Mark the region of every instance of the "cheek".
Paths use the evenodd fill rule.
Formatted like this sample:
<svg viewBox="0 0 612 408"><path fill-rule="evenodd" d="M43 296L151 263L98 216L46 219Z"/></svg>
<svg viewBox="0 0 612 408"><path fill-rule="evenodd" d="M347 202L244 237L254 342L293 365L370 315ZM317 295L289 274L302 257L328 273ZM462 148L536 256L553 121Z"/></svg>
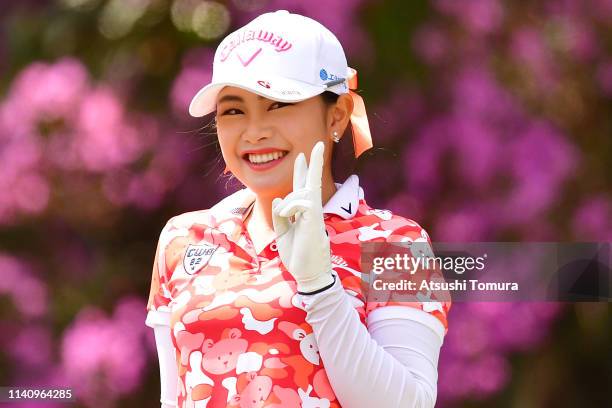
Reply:
<svg viewBox="0 0 612 408"><path fill-rule="evenodd" d="M326 145L325 150L325 157L328 153L328 148L323 136L324 130L314 129L309 132L305 133L300 141L298 146L299 150L305 154L308 159L316 143L323 141Z"/></svg>
<svg viewBox="0 0 612 408"><path fill-rule="evenodd" d="M237 142L237 137L234 136L233 133L229 132L226 130L222 131L218 130L217 135L219 145L222 152L223 157L229 160L233 160L235 155L236 148Z"/></svg>
<svg viewBox="0 0 612 408"><path fill-rule="evenodd" d="M316 142L324 139L325 134L325 130L323 126L314 121L314 118L300 118L297 120L288 120L283 123L283 132L293 145L295 149L305 152L305 154L309 155L310 151Z"/></svg>

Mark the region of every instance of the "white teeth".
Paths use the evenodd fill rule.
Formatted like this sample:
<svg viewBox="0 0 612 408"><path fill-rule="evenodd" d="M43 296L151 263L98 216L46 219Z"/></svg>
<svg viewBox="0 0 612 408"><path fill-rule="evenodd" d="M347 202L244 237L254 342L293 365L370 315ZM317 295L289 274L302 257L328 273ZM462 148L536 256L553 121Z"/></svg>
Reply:
<svg viewBox="0 0 612 408"><path fill-rule="evenodd" d="M287 154L286 153L286 152L275 151L275 152L263 154L248 154L248 158L251 163L265 163L282 157Z"/></svg>

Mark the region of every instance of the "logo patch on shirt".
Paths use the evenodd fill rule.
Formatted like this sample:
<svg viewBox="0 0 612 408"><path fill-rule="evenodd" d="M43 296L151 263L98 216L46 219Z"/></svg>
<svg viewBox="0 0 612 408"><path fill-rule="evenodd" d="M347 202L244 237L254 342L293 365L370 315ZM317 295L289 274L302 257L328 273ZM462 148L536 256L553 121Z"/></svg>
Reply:
<svg viewBox="0 0 612 408"><path fill-rule="evenodd" d="M218 249L219 245L215 246L208 244L203 244L197 245L191 244L186 248L183 264L185 271L189 274L193 274L198 271L203 267L207 265L215 251Z"/></svg>
<svg viewBox="0 0 612 408"><path fill-rule="evenodd" d="M340 206L341 210L342 209L350 215L352 215L352 204L350 201L348 204L348 208L347 208Z"/></svg>
<svg viewBox="0 0 612 408"><path fill-rule="evenodd" d="M237 207L230 210L230 213L240 215L245 214L248 208L249 207Z"/></svg>
<svg viewBox="0 0 612 408"><path fill-rule="evenodd" d="M335 265L346 266L348 266L348 263L341 256L337 255L331 255L331 263Z"/></svg>

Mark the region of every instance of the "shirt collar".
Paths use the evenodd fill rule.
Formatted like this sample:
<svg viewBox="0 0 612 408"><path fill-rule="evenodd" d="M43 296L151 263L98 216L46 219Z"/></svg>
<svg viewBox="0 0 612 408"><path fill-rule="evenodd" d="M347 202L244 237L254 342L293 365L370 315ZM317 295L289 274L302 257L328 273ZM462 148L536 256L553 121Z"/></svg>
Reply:
<svg viewBox="0 0 612 408"><path fill-rule="evenodd" d="M345 219L353 218L357 212L360 199L364 199L364 193L362 187L359 186L359 179L357 175L353 174L346 179L344 183L335 183L337 190L324 206L323 211L324 214L335 214ZM242 221L255 201L256 196L249 188L244 188L226 197L209 209L211 214L218 220L236 217Z"/></svg>
<svg viewBox="0 0 612 408"><path fill-rule="evenodd" d="M354 174L349 176L343 184L335 183L337 190L324 206L323 211L324 214L335 214L345 219L353 218L357 212L359 200L364 198L364 194L363 190L359 185L359 180L357 175Z"/></svg>

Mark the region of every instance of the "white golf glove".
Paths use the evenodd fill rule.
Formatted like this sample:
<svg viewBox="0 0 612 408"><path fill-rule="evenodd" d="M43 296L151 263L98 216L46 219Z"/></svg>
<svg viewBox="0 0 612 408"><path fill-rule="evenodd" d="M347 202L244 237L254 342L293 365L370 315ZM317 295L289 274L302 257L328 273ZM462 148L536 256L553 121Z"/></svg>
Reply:
<svg viewBox="0 0 612 408"><path fill-rule="evenodd" d="M281 260L288 270L296 280L298 293L307 294L332 286L336 279L331 275L332 270L329 239L326 233L323 215L322 202L322 179L324 142L317 142L312 150L310 160L310 166L307 165L304 153L300 153L294 162L293 185L293 191L287 195L284 199L276 198L272 201L272 211L273 227L276 233L276 243ZM291 216L295 216L295 221L290 221Z"/></svg>

